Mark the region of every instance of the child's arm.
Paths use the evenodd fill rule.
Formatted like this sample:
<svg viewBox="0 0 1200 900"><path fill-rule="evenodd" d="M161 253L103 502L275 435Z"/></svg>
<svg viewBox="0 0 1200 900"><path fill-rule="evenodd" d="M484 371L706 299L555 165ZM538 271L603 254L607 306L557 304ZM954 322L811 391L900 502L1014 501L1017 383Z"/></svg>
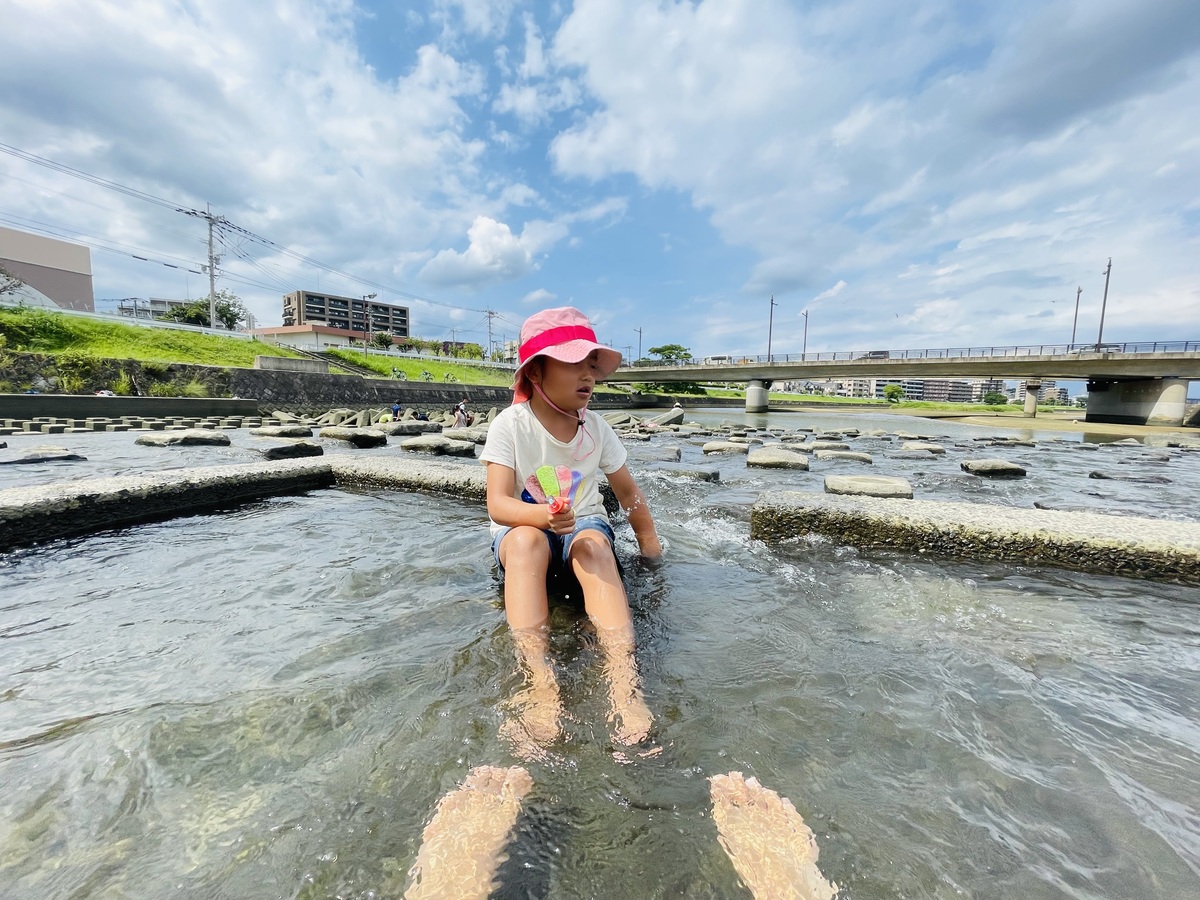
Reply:
<svg viewBox="0 0 1200 900"><path fill-rule="evenodd" d="M486 491L488 515L498 524L512 527L527 525L543 530L550 530L558 534L570 533L575 527L575 515L570 505L556 513L552 513L549 505L542 503L527 503L515 497L516 477L513 469L498 463L488 462L487 467L487 486Z"/></svg>
<svg viewBox="0 0 1200 900"><path fill-rule="evenodd" d="M662 556L662 548L647 501L625 465L616 471L607 475L608 481L626 514L633 529L643 556L653 559Z"/></svg>

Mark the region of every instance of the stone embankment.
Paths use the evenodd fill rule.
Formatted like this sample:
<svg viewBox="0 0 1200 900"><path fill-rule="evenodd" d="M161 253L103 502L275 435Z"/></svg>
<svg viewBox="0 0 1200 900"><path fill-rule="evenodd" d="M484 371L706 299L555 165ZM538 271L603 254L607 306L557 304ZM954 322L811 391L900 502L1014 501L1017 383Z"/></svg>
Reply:
<svg viewBox="0 0 1200 900"><path fill-rule="evenodd" d="M913 434L847 431L820 435L809 429L754 430L729 424L715 429L684 423L684 410L674 410L649 420L611 412L607 418L630 445L630 460L703 481L718 480L716 468L681 465L678 446L653 446L661 438L701 445L706 454L747 454L747 467L805 469L809 458L828 468L822 493L784 491L761 495L751 513L751 536L770 544L811 534L862 547L885 547L910 552L1200 584L1200 524L1130 516L913 499L912 485L904 478L838 473L836 469L872 461L872 452L910 460L942 458L947 449ZM253 423L260 436L301 443L319 426L321 438L373 447L398 436L404 455L371 457L369 450L304 460L225 465L118 478L100 478L37 487L0 490L0 550L204 509L219 508L266 496L337 486L419 491L483 501L486 477L481 466L421 458L429 453L475 455L494 410L469 429L445 428L446 422L417 421L410 410L398 421L389 421L390 411L341 409L312 419L284 413ZM981 460L973 451L1029 445L999 436L954 444L972 478L1024 477L1024 468L993 457ZM197 441L251 422L241 421L143 426L148 436L195 435ZM1198 446L1167 437L1148 460L1165 461Z"/></svg>

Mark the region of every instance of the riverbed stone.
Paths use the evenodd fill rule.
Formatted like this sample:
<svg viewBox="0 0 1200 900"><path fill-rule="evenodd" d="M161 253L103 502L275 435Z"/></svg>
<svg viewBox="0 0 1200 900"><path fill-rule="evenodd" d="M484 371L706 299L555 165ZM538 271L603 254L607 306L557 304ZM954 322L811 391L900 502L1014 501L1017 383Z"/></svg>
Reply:
<svg viewBox="0 0 1200 900"><path fill-rule="evenodd" d="M719 482L719 470L698 465L677 463L659 463L654 465L654 471L663 472L667 474L680 476L707 482Z"/></svg>
<svg viewBox="0 0 1200 900"><path fill-rule="evenodd" d="M443 428L441 433L443 437L453 441L463 441L475 444L483 444L486 442L488 430L486 427L469 427L467 428Z"/></svg>
<svg viewBox="0 0 1200 900"><path fill-rule="evenodd" d="M1090 479L1118 481L1132 483L1165 484L1171 484L1172 480L1166 476L1150 474L1144 475L1119 475L1111 474L1100 471L1091 471L1088 476Z"/></svg>
<svg viewBox="0 0 1200 900"><path fill-rule="evenodd" d="M1025 477L1027 473L1025 468L1016 463L996 458L964 460L959 466L968 473L986 477Z"/></svg>
<svg viewBox="0 0 1200 900"><path fill-rule="evenodd" d="M42 446L31 448L21 456L8 458L0 458L0 465L37 464L47 462L63 462L86 461L86 457L82 456L62 447Z"/></svg>
<svg viewBox="0 0 1200 900"><path fill-rule="evenodd" d="M631 447L628 452L630 459L648 462L680 462L682 454L680 447L659 447L649 446L647 447Z"/></svg>
<svg viewBox="0 0 1200 900"><path fill-rule="evenodd" d="M382 431L377 429L361 428L345 426L329 426L321 429L318 437L345 441L359 448L367 448L381 446L387 444L387 435Z"/></svg>
<svg viewBox="0 0 1200 900"><path fill-rule="evenodd" d="M748 467L758 468L783 469L807 471L809 467L809 460L805 454L786 449L781 446L757 448L748 453L746 463Z"/></svg>
<svg viewBox="0 0 1200 900"><path fill-rule="evenodd" d="M925 451L937 455L943 454L946 452L944 447L937 443L916 441L906 441L901 444L900 451Z"/></svg>
<svg viewBox="0 0 1200 900"><path fill-rule="evenodd" d="M138 445L162 447L167 446L182 446L205 445L228 446L231 442L228 435L220 432L201 429L187 429L182 431L167 431L144 434L135 439L134 443Z"/></svg>
<svg viewBox="0 0 1200 900"><path fill-rule="evenodd" d="M912 499L914 495L912 485L904 478L885 476L841 475L827 475L824 480L824 491L829 494Z"/></svg>
<svg viewBox="0 0 1200 900"><path fill-rule="evenodd" d="M425 453L434 455L465 456L469 457L474 456L475 444L469 441L451 440L441 434L427 434L408 438L401 442L401 449L410 452Z"/></svg>
<svg viewBox="0 0 1200 900"><path fill-rule="evenodd" d="M250 429L249 434L262 437L295 438L306 438L312 436L312 426L296 424L268 426L261 426Z"/></svg>
<svg viewBox="0 0 1200 900"><path fill-rule="evenodd" d="M749 448L749 444L723 440L705 442L702 447L702 452L707 455L726 453L735 453L748 454Z"/></svg>
<svg viewBox="0 0 1200 900"><path fill-rule="evenodd" d="M301 439L257 449L259 453L267 460L277 460L302 458L320 456L324 455L324 449L314 441Z"/></svg>
<svg viewBox="0 0 1200 900"><path fill-rule="evenodd" d="M869 464L873 464L873 457L868 453L858 451L840 450L816 450L813 455L819 460L827 461L830 460L842 460L859 462Z"/></svg>
<svg viewBox="0 0 1200 900"><path fill-rule="evenodd" d="M823 440L817 439L803 445L803 449L807 451L847 451L851 450L850 444L841 441L831 440Z"/></svg>

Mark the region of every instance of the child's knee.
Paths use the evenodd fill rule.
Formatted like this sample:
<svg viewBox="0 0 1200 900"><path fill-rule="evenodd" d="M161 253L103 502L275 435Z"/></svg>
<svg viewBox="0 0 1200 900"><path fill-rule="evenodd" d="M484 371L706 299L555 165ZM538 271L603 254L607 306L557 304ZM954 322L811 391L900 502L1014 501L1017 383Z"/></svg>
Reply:
<svg viewBox="0 0 1200 900"><path fill-rule="evenodd" d="M594 532L595 538L589 537L587 531L576 535L571 544L569 555L571 560L583 567L586 571L616 570L616 560L610 543L598 532Z"/></svg>
<svg viewBox="0 0 1200 900"><path fill-rule="evenodd" d="M501 553L502 561L506 569L515 563L548 565L550 556L550 547L544 532L530 526L516 526L504 538L501 545Z"/></svg>

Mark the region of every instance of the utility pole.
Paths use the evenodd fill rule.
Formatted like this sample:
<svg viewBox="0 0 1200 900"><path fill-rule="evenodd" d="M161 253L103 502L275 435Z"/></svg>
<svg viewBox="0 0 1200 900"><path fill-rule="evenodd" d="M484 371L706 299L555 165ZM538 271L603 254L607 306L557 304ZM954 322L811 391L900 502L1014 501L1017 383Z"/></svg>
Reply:
<svg viewBox="0 0 1200 900"><path fill-rule="evenodd" d="M214 226L229 223L224 217L211 215L211 204L206 204L206 210L202 212L198 210L178 209L179 212L206 220L208 229L208 255L207 270L209 278L209 298L210 328L216 328L216 292L215 288L216 268L220 261L220 256L215 253L214 246Z"/></svg>
<svg viewBox="0 0 1200 900"><path fill-rule="evenodd" d="M640 327L635 329L639 336L638 353L638 359L642 359L642 328Z"/></svg>
<svg viewBox="0 0 1200 900"><path fill-rule="evenodd" d="M1076 335L1078 316L1080 297L1082 289L1081 286L1077 286L1077 292L1073 325L1072 331L1071 344L1073 346L1076 339Z"/></svg>
<svg viewBox="0 0 1200 900"><path fill-rule="evenodd" d="M771 362L771 344L773 325L773 308L777 305L773 298L772 294L770 298L769 315L768 349L767 358L768 363Z"/></svg>
<svg viewBox="0 0 1200 900"><path fill-rule="evenodd" d="M1096 349L1098 354L1101 350L1104 320L1111 267L1111 257L1109 257L1105 273L1105 286L1102 301L1102 305Z"/></svg>
<svg viewBox="0 0 1200 900"><path fill-rule="evenodd" d="M488 350L487 352L489 359L494 351L492 325L493 318L498 314L489 308L484 310L484 312L487 317L488 323Z"/></svg>
<svg viewBox="0 0 1200 900"><path fill-rule="evenodd" d="M802 313L804 320L803 340L802 351L802 362L806 357L807 333L809 312L806 308Z"/></svg>

